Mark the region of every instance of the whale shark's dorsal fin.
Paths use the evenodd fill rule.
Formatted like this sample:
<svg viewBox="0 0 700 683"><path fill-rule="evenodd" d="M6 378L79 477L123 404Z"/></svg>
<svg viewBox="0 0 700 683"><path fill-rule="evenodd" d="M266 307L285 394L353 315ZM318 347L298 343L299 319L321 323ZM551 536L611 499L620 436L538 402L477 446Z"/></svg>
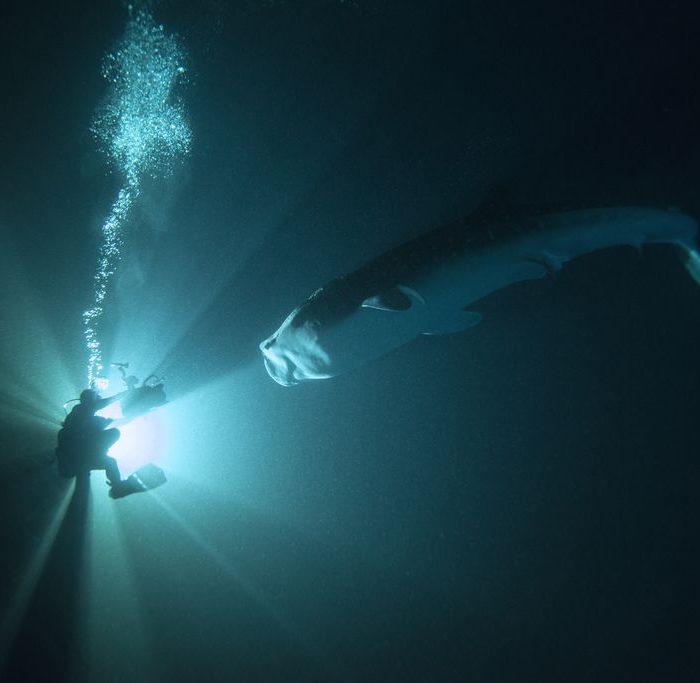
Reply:
<svg viewBox="0 0 700 683"><path fill-rule="evenodd" d="M369 297L362 302L361 306L365 308L373 308L378 310L399 312L409 310L416 302L425 303L424 299L414 289L401 285L397 285L370 297Z"/></svg>

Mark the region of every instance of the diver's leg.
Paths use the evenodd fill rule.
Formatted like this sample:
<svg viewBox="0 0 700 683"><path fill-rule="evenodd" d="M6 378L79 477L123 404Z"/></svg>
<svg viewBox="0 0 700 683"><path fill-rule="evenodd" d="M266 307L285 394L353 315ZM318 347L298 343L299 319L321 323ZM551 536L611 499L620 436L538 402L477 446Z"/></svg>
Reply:
<svg viewBox="0 0 700 683"><path fill-rule="evenodd" d="M116 486L122 483L121 474L116 459L106 454L103 459L105 472L110 486Z"/></svg>
<svg viewBox="0 0 700 683"><path fill-rule="evenodd" d="M100 435L100 450L99 465L94 469L104 469L109 483L112 487L121 483L121 476L116 459L108 455L109 450L118 440L120 436L120 430L112 428L103 431Z"/></svg>

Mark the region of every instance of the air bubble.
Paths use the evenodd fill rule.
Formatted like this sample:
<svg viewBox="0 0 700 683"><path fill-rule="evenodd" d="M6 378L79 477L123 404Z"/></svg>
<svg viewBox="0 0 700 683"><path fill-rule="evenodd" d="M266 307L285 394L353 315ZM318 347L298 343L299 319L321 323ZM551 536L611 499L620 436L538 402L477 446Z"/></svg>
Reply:
<svg viewBox="0 0 700 683"><path fill-rule="evenodd" d="M141 179L145 176L155 178L167 176L176 160L190 153L191 131L182 102L173 96L179 73L184 73L185 52L177 36L166 33L162 25L156 25L149 10L142 9L129 19L123 40L115 50L106 56L102 66L102 75L110 85L107 97L99 109L91 129L112 162L125 179L125 185L120 191L102 228L102 239L94 281L94 305L83 313L85 340L89 352L88 367L88 385L96 382L103 368L98 324L104 312L100 305L108 293L110 282L120 258L123 228L132 207L140 192ZM128 5L130 16L134 6Z"/></svg>

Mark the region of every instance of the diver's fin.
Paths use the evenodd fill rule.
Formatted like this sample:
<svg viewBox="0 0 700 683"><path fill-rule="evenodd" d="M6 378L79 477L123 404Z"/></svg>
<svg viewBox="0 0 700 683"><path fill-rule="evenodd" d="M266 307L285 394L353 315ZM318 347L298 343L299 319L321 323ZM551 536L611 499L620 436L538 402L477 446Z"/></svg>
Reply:
<svg viewBox="0 0 700 683"><path fill-rule="evenodd" d="M442 312L445 314L432 316L427 326L421 330L421 334L426 335L443 335L463 332L480 323L482 319L482 315L478 313L469 311L457 310L456 311Z"/></svg>
<svg viewBox="0 0 700 683"><path fill-rule="evenodd" d="M150 463L143 466L126 479L111 485L109 496L114 499L122 498L135 493L139 493L151 490L165 483L167 479L163 470L154 464Z"/></svg>
<svg viewBox="0 0 700 683"><path fill-rule="evenodd" d="M399 312L409 310L415 302L425 303L424 299L412 288L402 285L396 285L373 296L369 297L362 302L361 306L365 308L373 308L379 310Z"/></svg>
<svg viewBox="0 0 700 683"><path fill-rule="evenodd" d="M130 477L135 479L137 484L142 487L143 490L151 490L167 482L167 479L164 471L159 467L152 463L148 463L132 474Z"/></svg>

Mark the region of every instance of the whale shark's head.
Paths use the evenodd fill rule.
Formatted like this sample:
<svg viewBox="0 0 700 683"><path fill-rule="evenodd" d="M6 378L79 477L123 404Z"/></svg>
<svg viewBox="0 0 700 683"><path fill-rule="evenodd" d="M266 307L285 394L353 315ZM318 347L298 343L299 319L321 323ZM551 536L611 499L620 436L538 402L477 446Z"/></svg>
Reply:
<svg viewBox="0 0 700 683"><path fill-rule="evenodd" d="M276 332L259 344L267 371L274 380L285 387L312 380L329 378L359 367L415 338L421 332L419 321L426 304L419 295L407 287L397 286L376 295L355 300L340 288L331 286L317 291L303 304L290 313Z"/></svg>
<svg viewBox="0 0 700 683"><path fill-rule="evenodd" d="M318 333L320 322L314 319L306 319L300 309L296 309L287 318L276 332L261 343L259 347L263 355L265 366L269 374L275 381L284 386L291 386L306 381L331 377L334 373L330 369L331 359L319 342Z"/></svg>

